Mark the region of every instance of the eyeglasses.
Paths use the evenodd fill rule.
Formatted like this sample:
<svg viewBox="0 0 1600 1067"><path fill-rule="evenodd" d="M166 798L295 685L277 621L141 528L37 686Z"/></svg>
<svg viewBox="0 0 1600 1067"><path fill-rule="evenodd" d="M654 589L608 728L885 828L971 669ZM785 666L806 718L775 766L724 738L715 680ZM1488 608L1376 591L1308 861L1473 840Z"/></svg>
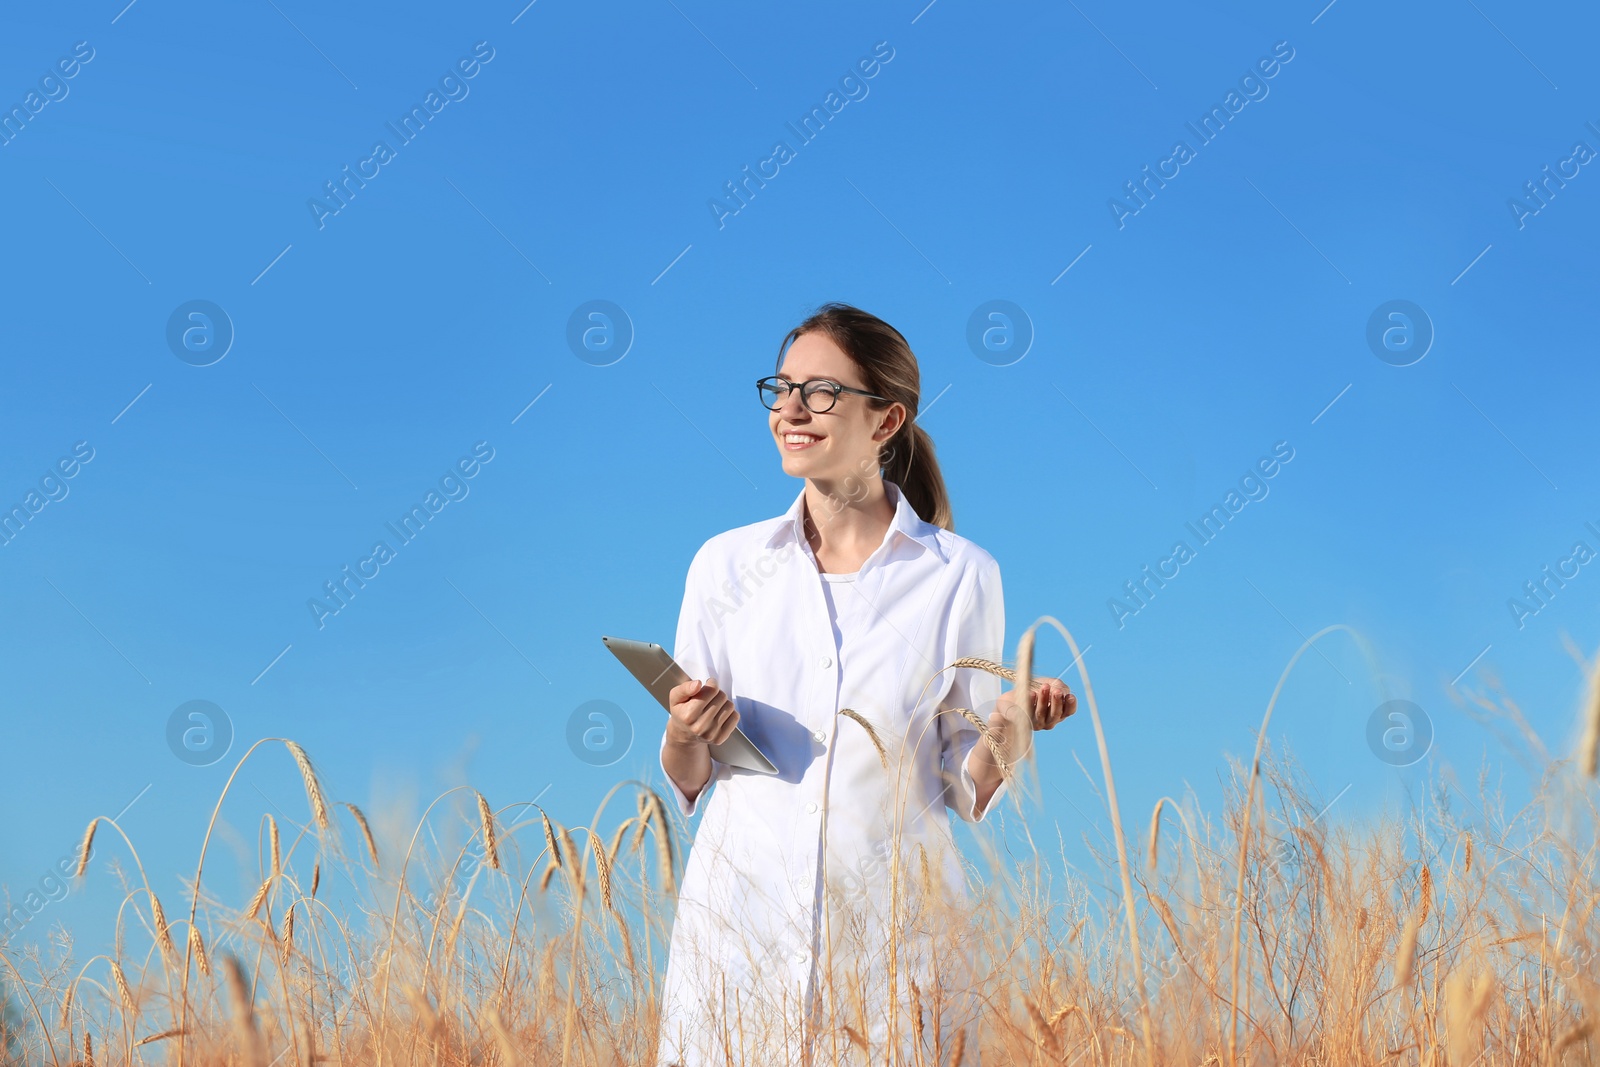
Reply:
<svg viewBox="0 0 1600 1067"><path fill-rule="evenodd" d="M887 398L826 379L811 379L797 384L777 376L770 376L757 380L758 393L764 406L770 410L777 410L783 405L791 389L800 388L803 405L814 413L827 412L833 407L840 393L848 393L882 401L889 402Z"/></svg>

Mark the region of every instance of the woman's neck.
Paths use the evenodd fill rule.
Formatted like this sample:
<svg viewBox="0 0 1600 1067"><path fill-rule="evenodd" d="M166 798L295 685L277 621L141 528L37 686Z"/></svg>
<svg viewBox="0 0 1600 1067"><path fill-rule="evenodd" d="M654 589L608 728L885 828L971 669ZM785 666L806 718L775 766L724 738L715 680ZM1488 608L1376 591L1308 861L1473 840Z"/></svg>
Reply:
<svg viewBox="0 0 1600 1067"><path fill-rule="evenodd" d="M834 490L807 481L803 527L808 542L821 570L836 573L854 572L882 542L896 512L880 477L872 481L860 499L852 500Z"/></svg>

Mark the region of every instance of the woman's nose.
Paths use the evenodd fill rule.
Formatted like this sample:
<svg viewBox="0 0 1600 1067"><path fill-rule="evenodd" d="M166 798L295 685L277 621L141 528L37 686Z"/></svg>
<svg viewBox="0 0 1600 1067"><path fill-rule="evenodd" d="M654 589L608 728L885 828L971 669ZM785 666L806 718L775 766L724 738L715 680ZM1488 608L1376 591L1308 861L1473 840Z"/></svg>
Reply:
<svg viewBox="0 0 1600 1067"><path fill-rule="evenodd" d="M780 405L779 412L787 416L800 412L810 413L804 402L801 389L797 387L791 387L786 394L783 401Z"/></svg>

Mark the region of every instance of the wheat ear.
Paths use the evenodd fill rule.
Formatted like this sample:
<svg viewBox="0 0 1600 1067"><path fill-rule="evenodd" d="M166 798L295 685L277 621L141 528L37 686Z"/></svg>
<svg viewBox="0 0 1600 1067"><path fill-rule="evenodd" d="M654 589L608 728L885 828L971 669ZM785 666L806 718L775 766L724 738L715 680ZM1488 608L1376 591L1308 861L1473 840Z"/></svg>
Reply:
<svg viewBox="0 0 1600 1067"><path fill-rule="evenodd" d="M363 813L353 804L346 802L342 802L344 807L348 809L357 823L374 867L379 865L378 853L373 835L367 820Z"/></svg>
<svg viewBox="0 0 1600 1067"><path fill-rule="evenodd" d="M492 870L500 870L500 865L494 816L489 804L480 791L476 796L487 866Z"/></svg>
<svg viewBox="0 0 1600 1067"><path fill-rule="evenodd" d="M852 709L841 709L840 713L861 725L868 735L877 753L885 772L889 770L889 763L886 751L875 729L865 717Z"/></svg>
<svg viewBox="0 0 1600 1067"><path fill-rule="evenodd" d="M79 877L83 875L86 869L89 858L93 840L98 824L102 817L95 817L89 824L80 845L78 863L74 876Z"/></svg>
<svg viewBox="0 0 1600 1067"><path fill-rule="evenodd" d="M208 977L212 974L211 965L202 938L197 928L191 925L188 939L202 975Z"/></svg>
<svg viewBox="0 0 1600 1067"><path fill-rule="evenodd" d="M153 924L156 941L164 960L170 964L175 959L175 948L173 944L168 923L158 898L151 891L150 898Z"/></svg>
<svg viewBox="0 0 1600 1067"><path fill-rule="evenodd" d="M314 820L320 829L327 830L330 824L326 799L309 758L301 746L295 742L286 740L285 744L298 766L313 814Z"/></svg>

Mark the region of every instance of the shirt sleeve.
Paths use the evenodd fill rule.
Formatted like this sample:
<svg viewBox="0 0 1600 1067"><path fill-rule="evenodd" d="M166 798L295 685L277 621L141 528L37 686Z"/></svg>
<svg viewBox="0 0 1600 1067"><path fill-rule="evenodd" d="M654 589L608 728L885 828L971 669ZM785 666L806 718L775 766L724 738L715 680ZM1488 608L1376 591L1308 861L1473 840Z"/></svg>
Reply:
<svg viewBox="0 0 1600 1067"><path fill-rule="evenodd" d="M946 664L964 657L978 657L998 663L1004 663L1004 603L999 564L991 557L973 571L965 594L958 594L964 602L950 631L954 637L946 652ZM967 822L979 822L995 808L1010 786L1004 779L992 795L982 813L977 812L977 786L966 764L973 747L982 742L977 726L953 711L939 715L942 766L946 783L945 803ZM969 708L985 720L1000 695L1003 680L998 676L975 668L956 668L951 688L940 709Z"/></svg>
<svg viewBox="0 0 1600 1067"><path fill-rule="evenodd" d="M703 546L691 562L686 579L672 658L692 677L702 679L715 674L716 661L713 654L706 611L709 587L706 578L706 550ZM700 802L710 790L721 774L724 765L713 756L711 773L705 785L691 802L665 768L664 759L667 737L664 723L658 757L663 775L682 815L687 818L694 815ZM727 679L718 676L718 683L726 692Z"/></svg>

